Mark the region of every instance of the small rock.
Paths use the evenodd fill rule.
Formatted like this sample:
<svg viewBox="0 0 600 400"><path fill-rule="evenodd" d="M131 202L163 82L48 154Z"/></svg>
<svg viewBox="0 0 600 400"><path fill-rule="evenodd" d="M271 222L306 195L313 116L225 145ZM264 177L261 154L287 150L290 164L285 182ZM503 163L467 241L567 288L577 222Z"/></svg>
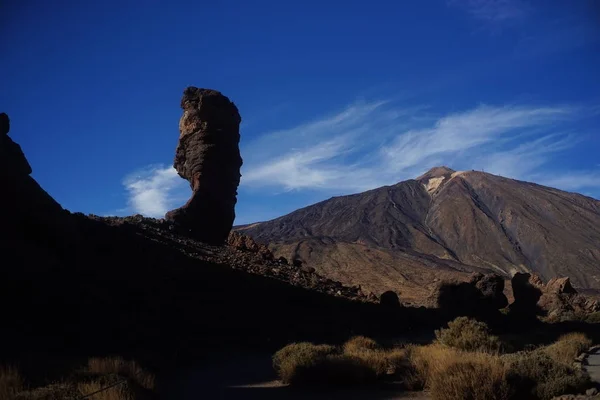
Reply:
<svg viewBox="0 0 600 400"><path fill-rule="evenodd" d="M594 396L598 394L598 389L594 388L591 388L587 390L586 393L587 396Z"/></svg>

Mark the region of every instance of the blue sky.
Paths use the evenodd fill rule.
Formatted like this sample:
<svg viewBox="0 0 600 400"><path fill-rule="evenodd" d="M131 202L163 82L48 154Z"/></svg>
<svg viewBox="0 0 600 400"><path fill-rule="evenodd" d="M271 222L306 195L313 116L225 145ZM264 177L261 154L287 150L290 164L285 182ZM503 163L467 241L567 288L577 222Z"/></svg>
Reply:
<svg viewBox="0 0 600 400"><path fill-rule="evenodd" d="M458 169L476 169L600 197L600 7L596 1L531 0L319 1L119 1L89 2L62 0L57 2L7 0L0 5L0 48L2 52L0 106L12 119L11 137L21 144L41 185L67 209L103 215L144 214L159 217L167 210L182 205L189 195L188 185L170 168L178 138L179 102L183 89L190 85L218 89L236 103L242 116L242 181L239 191L236 224L269 219L332 196L352 193L412 178L438 164Z"/></svg>

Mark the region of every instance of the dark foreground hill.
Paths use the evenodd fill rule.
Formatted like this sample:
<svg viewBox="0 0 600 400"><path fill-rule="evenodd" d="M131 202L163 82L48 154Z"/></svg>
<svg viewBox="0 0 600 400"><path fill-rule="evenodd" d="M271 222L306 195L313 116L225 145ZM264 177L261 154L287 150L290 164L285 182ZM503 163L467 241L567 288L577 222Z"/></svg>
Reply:
<svg viewBox="0 0 600 400"><path fill-rule="evenodd" d="M410 310L389 309L368 301L360 291L278 260L250 240L233 237L232 245L209 245L180 234L171 222L138 217L104 218L66 211L30 176L32 169L20 148L8 135L8 121L6 117L0 137L0 217L0 303L3 307L0 335L0 364L17 362L21 365L31 357L41 370L40 353L55 361L106 354L130 356L153 365L196 358L220 348L266 347L271 349L294 340L337 341L359 333L376 335L410 327ZM434 320L427 310L415 310L426 324Z"/></svg>
<svg viewBox="0 0 600 400"><path fill-rule="evenodd" d="M388 290L400 291L402 298L417 301L427 294L436 282L451 275L464 279L465 272L486 270L500 274L508 278L516 272L534 272L546 280L567 275L577 288L600 290L600 201L577 194L475 171L457 172L445 167L438 167L415 179L354 195L335 197L273 220L238 228L244 233L270 246L276 254L304 261L315 267L318 273L348 284L361 284L364 289L378 293Z"/></svg>

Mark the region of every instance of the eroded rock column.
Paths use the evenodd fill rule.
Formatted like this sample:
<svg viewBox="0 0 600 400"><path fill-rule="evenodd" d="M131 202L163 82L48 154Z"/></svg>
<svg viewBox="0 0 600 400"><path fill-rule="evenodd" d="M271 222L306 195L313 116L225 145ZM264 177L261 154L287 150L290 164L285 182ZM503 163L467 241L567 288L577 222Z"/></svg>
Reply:
<svg viewBox="0 0 600 400"><path fill-rule="evenodd" d="M180 134L174 162L174 166L180 176L189 181L193 194L183 207L168 212L165 217L187 234L206 243L221 244L225 242L232 227L235 216L234 210L237 199L237 188L240 183L242 160L239 149L239 127L241 120L237 107L225 96L215 90L190 87L185 89L181 104L183 112L179 125Z"/></svg>

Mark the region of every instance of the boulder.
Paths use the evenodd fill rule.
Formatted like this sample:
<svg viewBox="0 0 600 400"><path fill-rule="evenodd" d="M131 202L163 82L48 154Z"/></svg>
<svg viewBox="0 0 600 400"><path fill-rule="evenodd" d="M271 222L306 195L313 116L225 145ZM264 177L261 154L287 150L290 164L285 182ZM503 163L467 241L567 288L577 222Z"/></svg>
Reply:
<svg viewBox="0 0 600 400"><path fill-rule="evenodd" d="M237 199L237 188L240 182L242 161L239 149L239 127L241 120L237 107L225 96L215 90L190 87L185 89L181 104L183 112L179 125L180 134L173 166L181 177L189 181L192 192L192 196L183 207L168 212L165 217L184 233L209 244L223 244L227 239L235 217L234 209Z"/></svg>

